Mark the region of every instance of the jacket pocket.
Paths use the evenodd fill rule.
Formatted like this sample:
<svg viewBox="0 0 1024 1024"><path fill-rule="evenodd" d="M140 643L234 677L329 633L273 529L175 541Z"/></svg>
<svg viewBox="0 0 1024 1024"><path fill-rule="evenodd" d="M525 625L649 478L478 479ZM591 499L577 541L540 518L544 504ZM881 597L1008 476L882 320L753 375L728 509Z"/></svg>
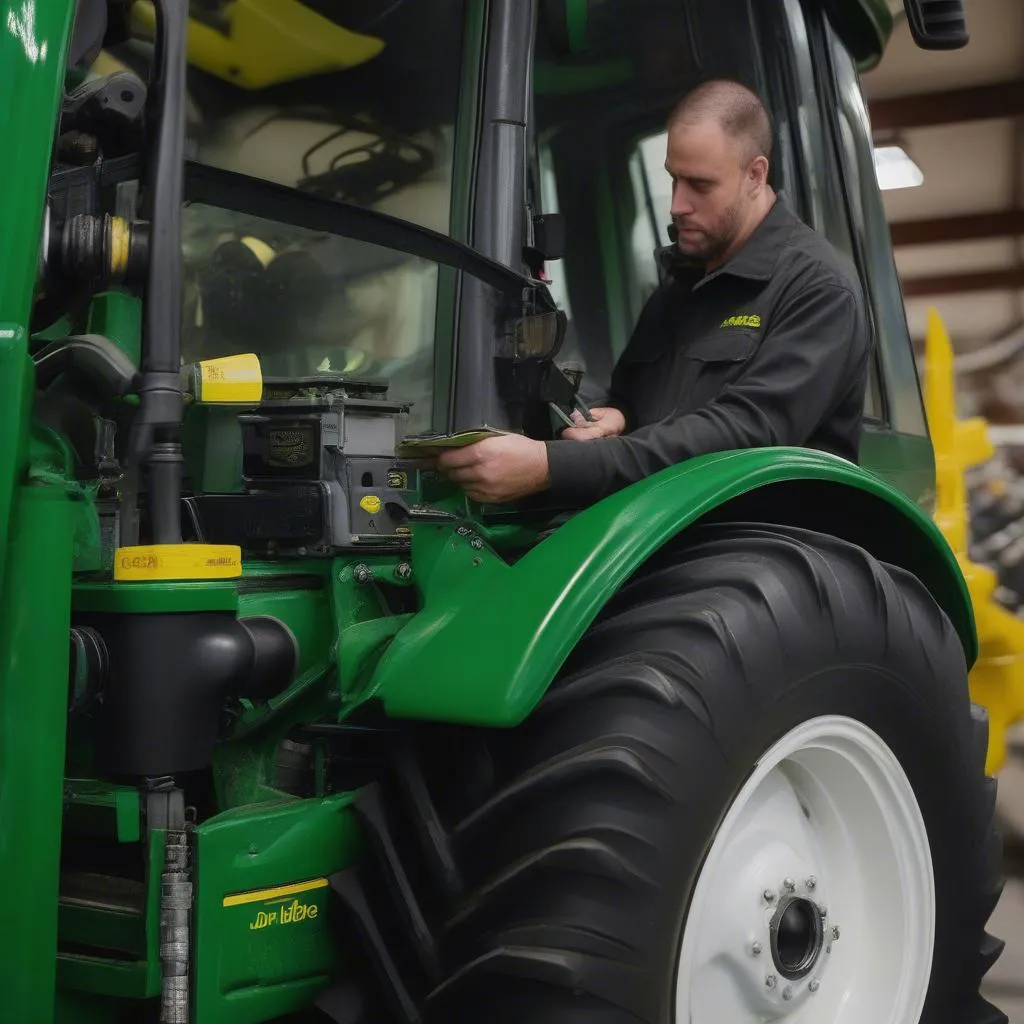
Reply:
<svg viewBox="0 0 1024 1024"><path fill-rule="evenodd" d="M759 335L748 331L728 331L699 338L686 347L684 354L687 359L692 359L702 363L731 363L744 362L754 353L759 341Z"/></svg>
<svg viewBox="0 0 1024 1024"><path fill-rule="evenodd" d="M681 412L690 412L713 400L726 387L742 373L744 366L756 351L760 338L755 332L729 331L696 339L684 352L681 386Z"/></svg>

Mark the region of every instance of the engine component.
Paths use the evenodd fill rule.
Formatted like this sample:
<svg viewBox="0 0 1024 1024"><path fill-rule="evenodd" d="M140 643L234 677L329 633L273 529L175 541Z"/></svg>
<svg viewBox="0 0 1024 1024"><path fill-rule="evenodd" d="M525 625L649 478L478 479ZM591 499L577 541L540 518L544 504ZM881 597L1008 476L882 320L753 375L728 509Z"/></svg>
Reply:
<svg viewBox="0 0 1024 1024"><path fill-rule="evenodd" d="M123 69L103 78L87 80L68 94L64 103L61 121L62 134L70 132L84 133L97 139L99 146L105 157L121 156L138 151L142 138L142 130L147 94L146 87L140 78L130 71Z"/></svg>
<svg viewBox="0 0 1024 1024"><path fill-rule="evenodd" d="M107 658L102 704L98 715L100 760L105 771L121 776L147 776L179 773L206 767L211 762L223 702L232 696L266 700L289 685L298 667L298 646L292 631L278 619L262 616L237 619L229 612L189 612L136 615L91 613L76 624L80 634L87 628L102 638Z"/></svg>
<svg viewBox="0 0 1024 1024"><path fill-rule="evenodd" d="M144 279L149 257L149 225L141 222L133 223L117 216L77 213L62 221L51 220L43 257L43 266L48 277L57 281L85 282L100 288L115 283L139 285Z"/></svg>
<svg viewBox="0 0 1024 1024"><path fill-rule="evenodd" d="M276 553L326 553L343 548L398 545L407 541L406 512L419 486L416 465L395 458L399 419L408 414L409 405L386 400L386 383L325 374L314 377L290 379L265 378L263 396L257 411L241 415L243 473L247 493L198 495L187 500L204 541L237 544L248 550Z"/></svg>

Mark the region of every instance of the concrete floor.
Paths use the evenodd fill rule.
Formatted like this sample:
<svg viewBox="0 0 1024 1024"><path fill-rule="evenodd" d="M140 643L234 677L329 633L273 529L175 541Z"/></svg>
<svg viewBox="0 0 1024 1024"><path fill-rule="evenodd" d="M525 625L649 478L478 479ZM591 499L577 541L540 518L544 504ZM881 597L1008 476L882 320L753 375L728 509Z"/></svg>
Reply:
<svg viewBox="0 0 1024 1024"><path fill-rule="evenodd" d="M1008 1015L1010 1024L1024 1024L1024 731L1018 729L1011 747L1011 754L999 778L998 812L1004 837L1006 883L1003 895L990 921L989 932L1007 942L1003 953L986 977L983 990L988 999Z"/></svg>

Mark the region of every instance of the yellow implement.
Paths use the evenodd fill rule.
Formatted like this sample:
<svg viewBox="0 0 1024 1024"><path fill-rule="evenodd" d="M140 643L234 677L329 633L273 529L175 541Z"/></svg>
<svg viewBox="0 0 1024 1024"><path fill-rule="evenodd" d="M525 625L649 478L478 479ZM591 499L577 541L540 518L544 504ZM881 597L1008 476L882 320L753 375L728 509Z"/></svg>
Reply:
<svg viewBox="0 0 1024 1024"><path fill-rule="evenodd" d="M188 29L188 59L192 64L213 75L246 89L260 89L316 74L340 71L365 63L378 55L385 47L382 39L349 30L332 22L296 0L236 0L223 8L223 25L214 26L190 17ZM131 12L135 27L150 33L154 31L156 16L152 0L139 0L132 7Z"/></svg>
<svg viewBox="0 0 1024 1024"><path fill-rule="evenodd" d="M957 557L969 588L977 624L980 655L969 677L973 700L987 708L991 720L986 770L991 774L998 772L1005 760L1007 728L1024 716L1024 622L998 604L992 596L998 584L995 572L970 560L967 553L969 519L965 477L966 470L990 460L994 453L984 418L960 420L956 417L954 359L948 333L936 309L929 309L923 390L936 464L936 507L934 517Z"/></svg>

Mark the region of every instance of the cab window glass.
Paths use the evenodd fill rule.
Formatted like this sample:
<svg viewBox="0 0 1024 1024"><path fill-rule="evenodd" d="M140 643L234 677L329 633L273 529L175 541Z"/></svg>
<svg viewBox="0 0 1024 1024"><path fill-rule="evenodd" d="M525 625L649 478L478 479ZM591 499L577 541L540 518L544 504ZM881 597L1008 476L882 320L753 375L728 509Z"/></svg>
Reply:
<svg viewBox="0 0 1024 1024"><path fill-rule="evenodd" d="M761 59L754 36L735 32L733 25L749 21L748 0L606 0L592 6L585 51L567 55L555 51L543 30L538 34L534 100L542 208L549 213L555 200L566 221L566 254L549 271L570 317L566 346L586 367L585 381L605 384L643 306L659 280L655 249L668 243L670 181L664 169L666 114L683 94L704 79L727 76L762 92Z"/></svg>
<svg viewBox="0 0 1024 1024"><path fill-rule="evenodd" d="M830 27L827 35L838 95L836 110L844 172L848 185L850 213L863 264L862 276L873 322L876 345L876 361L882 361L887 371L888 394L869 396L869 401L885 402L885 409L865 410L866 414L885 419L898 431L927 437L927 427L902 296L890 243L889 230L875 175L869 119L856 67L848 52ZM875 365L872 375L872 387L880 393L880 367Z"/></svg>

